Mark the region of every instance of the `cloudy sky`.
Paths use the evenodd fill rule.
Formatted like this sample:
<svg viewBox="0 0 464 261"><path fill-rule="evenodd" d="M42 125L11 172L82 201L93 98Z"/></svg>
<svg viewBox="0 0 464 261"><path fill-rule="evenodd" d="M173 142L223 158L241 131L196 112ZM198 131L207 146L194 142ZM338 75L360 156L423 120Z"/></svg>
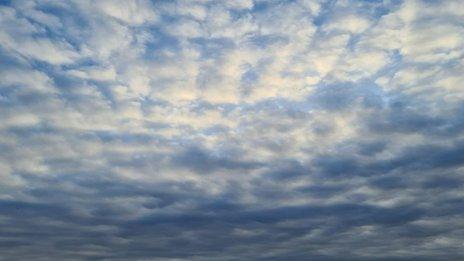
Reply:
<svg viewBox="0 0 464 261"><path fill-rule="evenodd" d="M463 260L464 251L464 0L412 0L208 0L148 1L99 0L37 1L1 0L0 9L0 260Z"/></svg>

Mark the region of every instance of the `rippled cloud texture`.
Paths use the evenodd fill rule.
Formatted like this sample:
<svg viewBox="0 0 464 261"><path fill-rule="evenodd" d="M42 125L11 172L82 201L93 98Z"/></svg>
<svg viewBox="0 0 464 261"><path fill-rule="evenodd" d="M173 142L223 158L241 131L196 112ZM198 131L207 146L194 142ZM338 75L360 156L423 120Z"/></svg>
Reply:
<svg viewBox="0 0 464 261"><path fill-rule="evenodd" d="M443 260L464 260L464 2L460 0L388 1L223 0L135 1L102 0L96 1L17 1L0 1L0 260Z"/></svg>

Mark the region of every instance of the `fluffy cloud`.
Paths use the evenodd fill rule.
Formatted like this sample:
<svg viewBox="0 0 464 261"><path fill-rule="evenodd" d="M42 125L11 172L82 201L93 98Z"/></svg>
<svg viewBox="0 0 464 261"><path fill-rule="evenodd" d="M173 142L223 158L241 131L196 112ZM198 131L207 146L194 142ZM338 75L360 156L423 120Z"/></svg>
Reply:
<svg viewBox="0 0 464 261"><path fill-rule="evenodd" d="M8 1L0 5L0 227L0 259L76 260L85 259L120 260L410 260L458 260L464 258L463 245L464 121L462 1L272 1L250 0L218 1L31 1Z"/></svg>

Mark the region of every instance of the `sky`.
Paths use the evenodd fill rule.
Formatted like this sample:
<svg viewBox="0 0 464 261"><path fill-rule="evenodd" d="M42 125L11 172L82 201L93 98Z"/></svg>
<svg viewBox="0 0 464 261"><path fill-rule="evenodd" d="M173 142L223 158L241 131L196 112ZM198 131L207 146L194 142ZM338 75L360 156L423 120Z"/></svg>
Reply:
<svg viewBox="0 0 464 261"><path fill-rule="evenodd" d="M0 0L0 260L368 260L464 260L464 0L442 0L151 0L65 0Z"/></svg>

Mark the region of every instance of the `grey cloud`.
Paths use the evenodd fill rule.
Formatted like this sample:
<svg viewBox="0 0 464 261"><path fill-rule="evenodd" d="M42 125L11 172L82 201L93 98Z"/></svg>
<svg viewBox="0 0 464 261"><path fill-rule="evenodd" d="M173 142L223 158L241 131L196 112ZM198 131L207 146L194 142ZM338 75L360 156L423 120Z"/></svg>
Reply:
<svg viewBox="0 0 464 261"><path fill-rule="evenodd" d="M196 172L202 174L206 174L222 169L231 170L235 170L237 171L258 168L262 165L260 163L251 161L238 161L230 158L226 156L217 156L206 150L202 149L198 147L192 147L178 154L173 156L172 161L174 165L191 169Z"/></svg>

